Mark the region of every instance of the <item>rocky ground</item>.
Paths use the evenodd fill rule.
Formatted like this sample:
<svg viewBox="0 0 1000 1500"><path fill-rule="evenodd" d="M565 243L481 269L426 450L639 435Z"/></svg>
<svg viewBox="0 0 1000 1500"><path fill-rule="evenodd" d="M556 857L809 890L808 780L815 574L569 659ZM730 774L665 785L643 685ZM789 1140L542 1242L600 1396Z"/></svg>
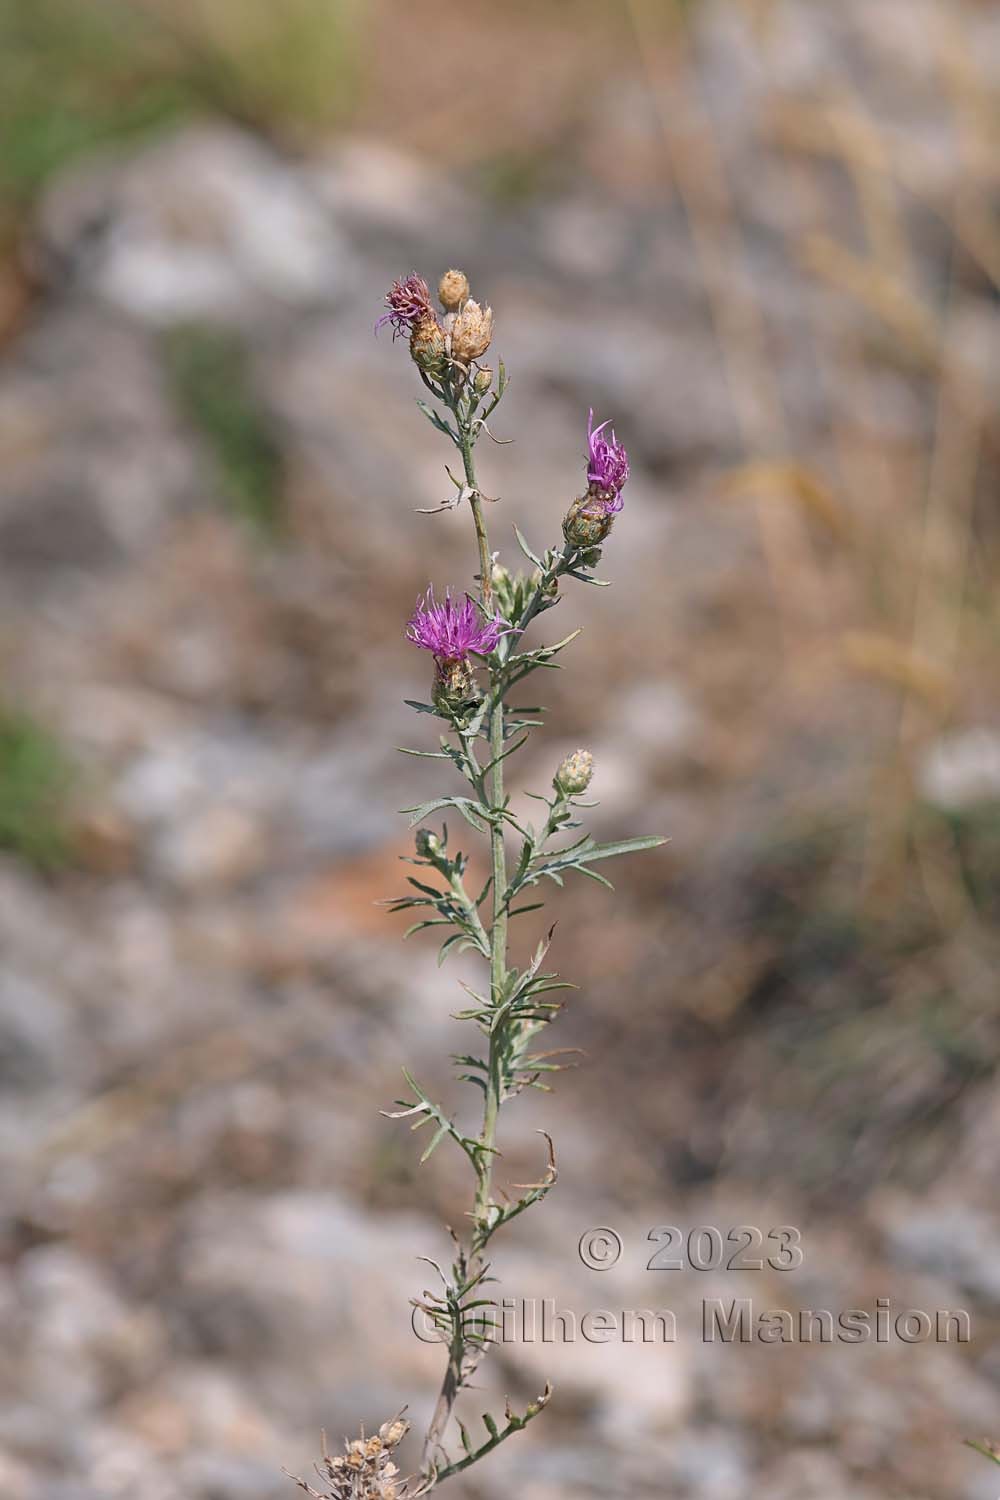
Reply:
<svg viewBox="0 0 1000 1500"><path fill-rule="evenodd" d="M1000 329L979 205L997 182L972 106L1000 67L997 10L978 6L958 105L942 87L936 6L787 6L763 47L728 5L705 7L689 72L674 75L651 42L644 74L608 80L553 187L503 198L374 137L293 161L230 124L206 122L127 155L96 158L53 184L23 238L34 294L0 360L0 636L6 696L56 735L75 765L71 859L45 873L12 853L0 867L0 1158L6 1188L0 1246L0 1493L15 1500L274 1500L311 1461L320 1432L429 1411L441 1360L409 1332L409 1310L463 1187L442 1153L420 1170L403 1127L381 1119L404 1063L446 1096L456 977L372 903L397 888L404 806L432 794L428 771L393 751L424 734L401 700L424 691L423 668L400 632L418 591L471 573L468 517L416 515L448 492L439 440L418 414L406 351L370 329L393 276L460 263L497 312L497 348L515 378L482 465L496 543L516 524L544 547L577 489L588 405L615 418L635 471L604 565L615 587L565 598L555 623L585 632L550 694L550 731L525 758L523 786L544 784L567 747L593 745L600 831L669 833L669 849L619 871L618 891L559 894L555 963L584 986L561 1026L587 1063L513 1116L503 1154L506 1181L538 1170L537 1125L555 1135L562 1180L544 1209L519 1221L496 1262L507 1292L577 1309L671 1307L680 1329L671 1347L505 1344L483 1371L484 1397L529 1399L551 1374L558 1392L548 1413L469 1478L464 1494L546 1500L570 1495L985 1500L996 1481L960 1439L1000 1430L995 939L1000 765L990 573L996 558L996 374ZM968 1309L971 1344L718 1347L701 1342L699 1307L714 1295L779 1307ZM662 1224L801 1228L805 1260L798 1272L646 1272L648 1230ZM622 1264L605 1275L580 1265L580 1234L602 1223L622 1234Z"/></svg>

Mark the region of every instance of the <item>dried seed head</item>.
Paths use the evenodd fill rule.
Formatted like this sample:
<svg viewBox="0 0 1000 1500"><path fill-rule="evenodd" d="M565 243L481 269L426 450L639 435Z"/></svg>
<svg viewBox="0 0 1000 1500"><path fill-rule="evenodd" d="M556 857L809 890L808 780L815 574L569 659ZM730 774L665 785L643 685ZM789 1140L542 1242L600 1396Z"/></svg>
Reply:
<svg viewBox="0 0 1000 1500"><path fill-rule="evenodd" d="M482 367L477 371L473 381L473 387L477 394L482 395L486 394L489 390L493 381L493 371L488 367Z"/></svg>
<svg viewBox="0 0 1000 1500"><path fill-rule="evenodd" d="M390 1454L410 1429L410 1424L401 1413L380 1427L378 1434L370 1438L364 1437L345 1441L345 1453L334 1457L324 1455L324 1467L329 1486L324 1496L302 1479L294 1481L314 1500L404 1500L409 1492L409 1481L398 1481L398 1469Z"/></svg>
<svg viewBox="0 0 1000 1500"><path fill-rule="evenodd" d="M470 288L468 279L462 271L453 268L445 272L440 281L438 291L439 299L446 312L453 312L460 308L468 299L470 294Z"/></svg>
<svg viewBox="0 0 1000 1500"><path fill-rule="evenodd" d="M428 375L439 376L445 372L447 361L445 336L434 313L428 313L414 326L410 339L410 353L415 363Z"/></svg>
<svg viewBox="0 0 1000 1500"><path fill-rule="evenodd" d="M410 1429L411 1423L400 1413L393 1419L383 1424L379 1430L379 1435L387 1449L393 1449L400 1443ZM392 1472L396 1472L393 1467Z"/></svg>
<svg viewBox="0 0 1000 1500"><path fill-rule="evenodd" d="M484 354L490 345L493 329L493 313L490 307L483 308L473 299L469 299L456 317L451 330L451 347L452 357L462 364L467 365Z"/></svg>
<svg viewBox="0 0 1000 1500"><path fill-rule="evenodd" d="M593 756L588 750L578 749L565 757L557 770L553 783L556 791L566 796L579 795L586 791L592 778L594 765Z"/></svg>
<svg viewBox="0 0 1000 1500"><path fill-rule="evenodd" d="M589 549L600 545L610 532L615 513L609 506L608 500L600 494L588 493L573 502L563 522L563 533L567 542L574 546Z"/></svg>

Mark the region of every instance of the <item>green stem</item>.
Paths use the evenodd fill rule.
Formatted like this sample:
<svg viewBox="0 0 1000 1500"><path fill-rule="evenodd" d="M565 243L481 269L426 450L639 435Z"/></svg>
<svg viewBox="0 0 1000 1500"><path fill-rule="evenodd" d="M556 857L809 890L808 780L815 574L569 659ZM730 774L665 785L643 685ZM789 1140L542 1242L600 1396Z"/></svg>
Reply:
<svg viewBox="0 0 1000 1500"><path fill-rule="evenodd" d="M459 904L464 911L469 924L482 944L484 952L490 949L489 935L484 928L475 904L466 889L461 877L456 873L452 873L450 880L451 888Z"/></svg>
<svg viewBox="0 0 1000 1500"><path fill-rule="evenodd" d="M489 800L491 813L490 834L492 879L492 924L490 932L490 975L491 1003L496 1008L501 1002L507 963L506 859L502 823L497 814L504 803L504 735L503 668L491 673L489 718L490 768ZM482 1150L474 1207L475 1232L474 1243L481 1247L488 1222L492 1182L492 1165L500 1100L500 1038L491 1034L483 1120L480 1141ZM480 561L481 603L488 610L491 600L491 556L473 457L473 442L469 424L460 414L459 403L452 393L450 403L459 434L466 482L472 492L471 503Z"/></svg>
<svg viewBox="0 0 1000 1500"><path fill-rule="evenodd" d="M491 1005L500 1006L507 969L506 857L502 821L497 814L504 804L505 672L500 665L491 671L489 718L490 759L489 794L492 883L492 921L489 933ZM481 1268L483 1250L489 1237L493 1162L501 1089L502 1035L493 1032L489 1039L488 1067L473 1213L471 1275ZM460 438L466 483L472 492L470 499L480 562L480 599L484 609L490 609L492 595L490 550L473 458L473 442L467 418L462 417L458 399L450 385L444 387ZM428 1470L441 1443L456 1398L463 1383L464 1340L452 1340L446 1375L424 1443L423 1467Z"/></svg>
<svg viewBox="0 0 1000 1500"><path fill-rule="evenodd" d="M500 1004L506 972L507 949L506 862L502 823L496 815L504 803L504 735L503 668L491 673L491 697L489 713L490 771L490 808L494 815L490 825L492 881L492 924L490 934L491 964L491 1001L494 1007ZM492 1163L500 1098L500 1040L491 1036L483 1122L480 1138L483 1149L474 1207L476 1241L480 1241L487 1224L492 1182ZM481 603L488 609L492 598L491 556L473 456L473 440L468 419L461 414L459 399L448 386L450 406L459 436L466 483L472 492L470 500L480 561Z"/></svg>
<svg viewBox="0 0 1000 1500"><path fill-rule="evenodd" d="M460 415L459 401L450 385L446 385L447 401L454 418L459 436L459 445L462 456L466 483L472 492L470 500L478 547L480 570L481 602L484 608L489 609L492 596L492 566L481 496L477 485L473 455L473 441L468 421Z"/></svg>
<svg viewBox="0 0 1000 1500"><path fill-rule="evenodd" d="M493 763L490 773L491 808L494 814L490 829L493 904L490 937L491 959L491 1003L495 1009L501 1004L507 969L507 931L508 927L506 857L502 822L498 815L504 804L504 711L502 669L497 669L491 685L490 730L490 750ZM480 1140L483 1150L474 1208L477 1243L482 1244L489 1227L489 1207L491 1194L493 1151L500 1100L500 1034L495 1032L490 1038L483 1123Z"/></svg>
<svg viewBox="0 0 1000 1500"><path fill-rule="evenodd" d="M520 618L519 625L521 636L538 612L542 603L546 586L570 568L576 560L580 549L567 541L551 567L547 569L540 579Z"/></svg>

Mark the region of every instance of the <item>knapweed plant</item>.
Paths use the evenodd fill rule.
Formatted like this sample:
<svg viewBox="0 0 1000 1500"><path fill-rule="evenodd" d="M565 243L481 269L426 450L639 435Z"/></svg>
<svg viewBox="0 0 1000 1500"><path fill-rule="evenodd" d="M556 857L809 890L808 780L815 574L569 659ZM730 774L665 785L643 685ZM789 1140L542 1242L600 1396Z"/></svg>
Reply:
<svg viewBox="0 0 1000 1500"><path fill-rule="evenodd" d="M501 1417L483 1414L484 1435L472 1436L453 1410L490 1343L489 1249L496 1233L546 1196L557 1178L552 1140L541 1179L510 1196L497 1185L499 1110L560 1066L557 1053L540 1049L539 1040L562 1006L555 993L568 987L544 967L551 931L526 959L511 960L509 934L515 920L543 906L533 895L548 880L560 886L571 871L610 885L594 867L613 857L659 846L659 836L601 844L583 830L580 815L593 772L593 756L581 748L557 767L536 821L524 821L513 811L504 785L507 762L542 724L542 709L524 704L524 685L539 672L553 667L578 630L551 645L530 643L529 632L537 617L559 604L564 580L599 586L595 571L622 502L630 464L608 423L588 422L586 486L562 519L562 544L537 554L515 526L514 535L528 567L513 574L491 550L486 524L486 502L476 476L474 451L508 386L503 363L495 373L481 362L493 339L493 311L472 299L466 275L450 269L439 284L443 317L434 310L427 282L414 273L391 286L380 322L405 339L429 400L419 399L420 409L460 455L461 475L447 471L454 490L436 510L470 507L479 556L474 589L428 588L406 626L406 638L434 659L429 701L406 701L441 730L436 747L403 752L442 763L454 787L408 811L416 834L407 893L387 904L417 916L406 934L441 929L440 959L467 950L483 961L484 979L477 988L462 984L470 1003L457 1014L475 1033L476 1045L454 1058L458 1077L481 1095L481 1125L471 1135L406 1072L409 1094L390 1115L431 1131L422 1160L447 1141L465 1157L472 1176L471 1204L448 1270L432 1262L440 1284L413 1304L440 1337L447 1359L441 1389L425 1436L420 1474L402 1481L390 1455L409 1426L401 1416L383 1425L375 1437L354 1439L319 1469L331 1500L421 1495L474 1464L541 1412L552 1392L549 1386L519 1414L507 1403ZM448 812L489 845L489 874L480 888L470 887L468 858L451 844L446 824L435 832L426 822Z"/></svg>

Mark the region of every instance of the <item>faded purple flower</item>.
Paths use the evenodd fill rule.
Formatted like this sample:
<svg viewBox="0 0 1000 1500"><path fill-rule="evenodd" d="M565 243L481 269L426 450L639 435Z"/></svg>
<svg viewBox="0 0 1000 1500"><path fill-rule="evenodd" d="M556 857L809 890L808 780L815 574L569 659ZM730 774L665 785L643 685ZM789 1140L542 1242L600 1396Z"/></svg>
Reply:
<svg viewBox="0 0 1000 1500"><path fill-rule="evenodd" d="M459 605L453 600L449 590L443 603L434 600L433 588L429 588L424 599L418 601L417 607L406 627L406 638L418 647L433 652L437 662L443 664L464 661L470 653L486 655L494 650L501 635L505 634L504 622L499 616L485 619L472 599L467 596Z"/></svg>
<svg viewBox="0 0 1000 1500"><path fill-rule="evenodd" d="M405 278L396 280L385 297L386 312L376 321L375 332L388 321L393 325L394 335L410 335L417 326L427 318L435 316L431 305L429 288L425 280L416 273L412 273Z"/></svg>
<svg viewBox="0 0 1000 1500"><path fill-rule="evenodd" d="M593 425L594 410L590 409L588 425L588 463L587 476L591 489L599 492L608 514L615 514L623 508L623 501L620 493L629 477L630 470L627 452L616 440L613 428L608 438L603 435L610 422L606 421L595 429Z"/></svg>

